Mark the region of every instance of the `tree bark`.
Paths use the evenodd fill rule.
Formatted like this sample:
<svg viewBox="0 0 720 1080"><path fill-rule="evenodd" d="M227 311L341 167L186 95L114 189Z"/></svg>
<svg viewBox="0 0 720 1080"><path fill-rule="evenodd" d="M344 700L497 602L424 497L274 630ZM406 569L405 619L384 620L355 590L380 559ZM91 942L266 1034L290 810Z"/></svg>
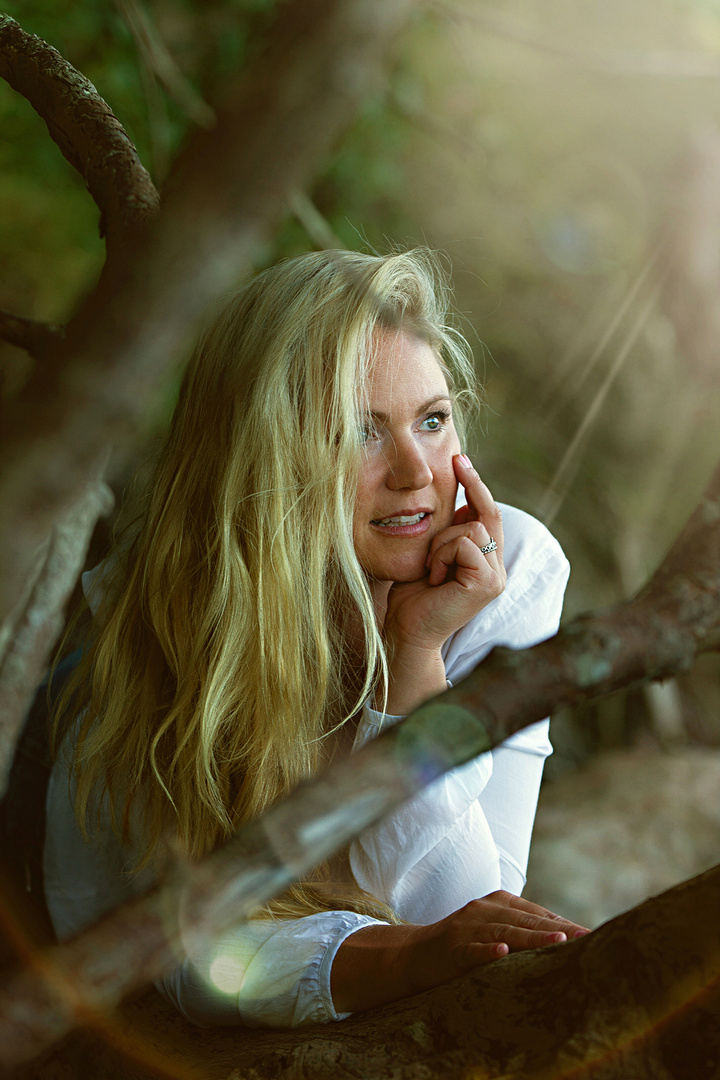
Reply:
<svg viewBox="0 0 720 1080"><path fill-rule="evenodd" d="M126 1005L115 1019L105 1018L94 1033L76 1033L25 1075L28 1080L67 1080L82 1075L102 1076L106 1080L137 1080L148 1075L206 1080L466 1080L471 1076L509 1080L642 1080L717 1080L720 1070L720 866L610 921L587 937L571 943L513 955L425 993L338 1023L291 1032L257 1031L241 1028L199 1029L185 1021L154 990Z"/></svg>
<svg viewBox="0 0 720 1080"><path fill-rule="evenodd" d="M127 238L154 216L158 205L158 194L123 127L90 81L65 60L58 51L35 35L27 33L9 16L3 14L0 18L0 77L26 98L47 125L49 134L67 160L82 176L101 213L100 235L106 236L109 250L126 242Z"/></svg>

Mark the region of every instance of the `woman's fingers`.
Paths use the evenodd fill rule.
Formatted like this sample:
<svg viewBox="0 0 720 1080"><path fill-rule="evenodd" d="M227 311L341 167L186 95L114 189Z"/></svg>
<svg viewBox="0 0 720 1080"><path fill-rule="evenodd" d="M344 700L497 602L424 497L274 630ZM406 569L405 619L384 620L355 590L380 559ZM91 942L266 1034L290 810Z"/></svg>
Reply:
<svg viewBox="0 0 720 1080"><path fill-rule="evenodd" d="M562 944L568 940L565 934L559 931L550 932L525 930L509 924L486 924L479 928L477 938L469 941L454 950L455 961L460 969L469 969L502 958L512 952L541 948L549 945Z"/></svg>
<svg viewBox="0 0 720 1080"><path fill-rule="evenodd" d="M491 543L491 536L484 524L476 519L465 523L452 525L443 530L434 537L430 546L426 565L430 565L435 553L440 547L461 537L468 537L478 548ZM492 562L499 563L499 548L487 554L492 556Z"/></svg>
<svg viewBox="0 0 720 1080"><path fill-rule="evenodd" d="M499 576L504 584L505 575L499 548L483 553L482 548L491 544L491 538L483 523L471 520L468 524L451 526L433 539L428 555L427 564L430 570L429 585L440 585L446 578L448 568L454 565L457 569L454 577L464 585L474 584L474 579L457 571L464 569L477 571L481 580L487 579L488 585Z"/></svg>
<svg viewBox="0 0 720 1080"><path fill-rule="evenodd" d="M491 537L497 542L499 556L502 560L503 546L503 533L501 513L490 492L465 454L453 457L453 464L458 481L464 486L468 507L461 507L455 513L453 524L464 524L472 520L481 521Z"/></svg>
<svg viewBox="0 0 720 1080"><path fill-rule="evenodd" d="M462 964L468 962L473 966L501 958L511 952L525 951L563 943L567 941L566 935L558 932L554 934L527 931L523 931L516 927L499 924L497 926L489 925L483 928L482 940L473 940L457 950L457 959Z"/></svg>
<svg viewBox="0 0 720 1080"><path fill-rule="evenodd" d="M455 567L455 579L463 585L469 585L484 578L488 566L483 566L483 556L474 540L464 534L453 538L437 547L430 557L430 568L429 585L434 586L442 584L447 578L448 568ZM475 572L469 576L462 574L462 570Z"/></svg>
<svg viewBox="0 0 720 1080"><path fill-rule="evenodd" d="M540 948L561 943L590 931L501 889L484 897L473 900L435 924L408 928L408 950L405 962L408 980L413 992L436 985L473 968L502 958L510 952Z"/></svg>
<svg viewBox="0 0 720 1080"><path fill-rule="evenodd" d="M493 910L497 920L531 929L564 932L568 938L589 933L588 929L542 907L501 889L478 901L471 902L471 906L482 906L483 911L480 917L487 918L489 910Z"/></svg>
<svg viewBox="0 0 720 1080"><path fill-rule="evenodd" d="M464 963L463 957L473 965L488 962L502 954L493 951L493 945L505 945L508 951L516 951L539 948L554 944L560 944L589 932L584 928L549 911L504 891L498 891L483 898L472 901L449 918L449 931L459 963Z"/></svg>
<svg viewBox="0 0 720 1080"><path fill-rule="evenodd" d="M489 943L469 942L456 958L458 969L467 970L489 963L507 956L511 950L505 942Z"/></svg>

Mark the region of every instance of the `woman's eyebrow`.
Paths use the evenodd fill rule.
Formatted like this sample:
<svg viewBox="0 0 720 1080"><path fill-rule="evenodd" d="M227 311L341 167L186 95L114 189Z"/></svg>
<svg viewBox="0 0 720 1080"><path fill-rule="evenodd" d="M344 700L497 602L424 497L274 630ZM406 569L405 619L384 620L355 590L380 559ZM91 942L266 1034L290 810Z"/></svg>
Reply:
<svg viewBox="0 0 720 1080"><path fill-rule="evenodd" d="M452 404L452 400L449 395L445 394L435 396L418 406L416 411L416 415L420 415L435 406L444 403ZM372 419L382 423L388 420L388 414L371 410L369 414Z"/></svg>

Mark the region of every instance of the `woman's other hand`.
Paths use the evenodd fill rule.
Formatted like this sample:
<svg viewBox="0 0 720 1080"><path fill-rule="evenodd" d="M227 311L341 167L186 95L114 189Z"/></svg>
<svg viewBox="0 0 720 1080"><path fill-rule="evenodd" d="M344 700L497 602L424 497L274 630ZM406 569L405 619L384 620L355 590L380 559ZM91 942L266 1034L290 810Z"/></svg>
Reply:
<svg viewBox="0 0 720 1080"><path fill-rule="evenodd" d="M331 974L331 986L334 1005L340 1013L374 1007L432 988L472 969L502 958L513 952L563 943L589 933L587 929L505 891L497 891L467 904L444 919L428 926L376 925L363 928L345 940L335 957Z"/></svg>
<svg viewBox="0 0 720 1080"><path fill-rule="evenodd" d="M541 907L505 891L501 890L470 902L441 921L425 927L416 927L414 947L408 956L407 977L409 984L417 987L417 991L429 988L474 968L502 958L511 952L537 948L560 943L587 934L588 930Z"/></svg>

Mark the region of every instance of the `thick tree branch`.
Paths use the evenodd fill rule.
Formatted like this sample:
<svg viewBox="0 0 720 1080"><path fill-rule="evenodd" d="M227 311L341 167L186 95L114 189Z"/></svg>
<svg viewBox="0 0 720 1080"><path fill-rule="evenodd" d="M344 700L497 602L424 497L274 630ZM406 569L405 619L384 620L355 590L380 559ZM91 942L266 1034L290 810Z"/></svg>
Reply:
<svg viewBox="0 0 720 1080"><path fill-rule="evenodd" d="M115 244L122 245L135 230L144 226L157 210L158 194L148 174L139 161L136 150L117 119L90 81L82 75L52 47L35 35L27 33L8 15L0 14L0 77L27 99L46 124L50 135L68 161L82 176L101 213L100 231L107 239L109 253L113 253Z"/></svg>
<svg viewBox="0 0 720 1080"><path fill-rule="evenodd" d="M656 575L637 598L604 615L579 619L551 639L531 649L516 651L498 648L459 685L426 704L401 723L301 787L201 863L177 871L173 878L146 896L119 909L69 943L47 954L40 969L25 971L9 981L0 997L0 1058L9 1064L25 1060L58 1037L90 1009L105 1009L176 962L180 950L197 947L228 926L242 920L286 886L444 772L499 744L511 733L545 716L560 704L587 701L631 684L663 677L689 666L699 651L720 648L720 468L705 497Z"/></svg>
<svg viewBox="0 0 720 1080"><path fill-rule="evenodd" d="M118 1022L106 1021L101 1037L79 1031L42 1062L34 1076L91 1074L110 1080L141 1080L161 1068L164 1076L243 1080L335 1080L339 1077L361 1077L365 1080L467 1080L471 1077L510 1080L623 1080L656 1077L666 1080L684 1080L715 1077L720 1050L720 866L647 901L577 942L513 955L425 993L335 1024L289 1032L198 1028L187 1023L153 990L124 1007Z"/></svg>
<svg viewBox="0 0 720 1080"><path fill-rule="evenodd" d="M60 326L43 323L17 316L0 309L0 339L14 346L23 349L36 359L41 360L58 348L63 332Z"/></svg>

